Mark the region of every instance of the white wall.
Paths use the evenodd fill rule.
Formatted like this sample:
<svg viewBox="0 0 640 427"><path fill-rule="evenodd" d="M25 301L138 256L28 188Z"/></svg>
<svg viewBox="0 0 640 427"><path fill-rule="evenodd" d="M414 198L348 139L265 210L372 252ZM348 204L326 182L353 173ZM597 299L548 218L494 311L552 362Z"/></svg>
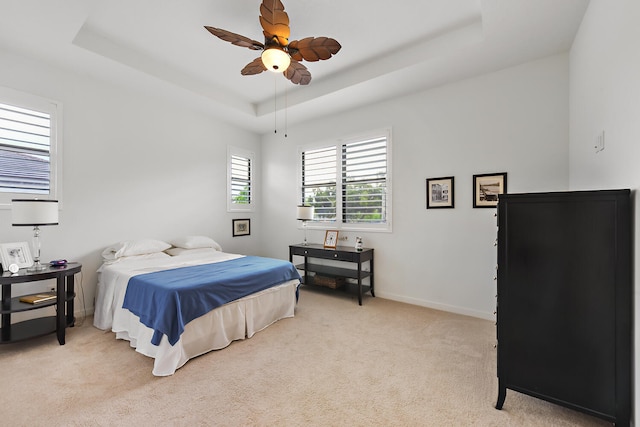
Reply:
<svg viewBox="0 0 640 427"><path fill-rule="evenodd" d="M495 306L495 283L491 280L495 273L496 253L493 244L496 237L495 209L472 209L472 175L481 173L508 172L508 192L567 190L568 183L568 56L563 54L427 91L389 101L288 129L288 138L281 133L263 136L263 214L261 227L263 231L263 253L282 258L288 257L288 245L302 241L302 233L295 219L297 201L297 147L391 125L393 134L393 233L361 233L366 246L376 248L376 296L492 319ZM425 178L455 175L455 209L429 210L425 208ZM322 243L324 230L308 232L311 242ZM348 233L348 245L353 245L355 233Z"/></svg>
<svg viewBox="0 0 640 427"><path fill-rule="evenodd" d="M637 213L640 209L637 191L640 185L640 69L640 3L636 0L592 0L581 25L570 54L570 142L570 185L572 189L600 189L629 188L633 190L635 213L633 217L635 221L635 269L640 263L640 224ZM635 332L635 343L640 342L640 318L637 314L640 303L638 273L634 276ZM640 376L638 372L640 357L636 347L634 352L635 370L635 409L640 403ZM596 154L593 148L596 134L605 131L605 150Z"/></svg>
<svg viewBox="0 0 640 427"><path fill-rule="evenodd" d="M260 160L259 137L251 132L243 131L164 100L161 96L121 88L4 51L0 51L0 85L59 101L64 105L63 139L63 192L59 226L42 228L44 262L58 257L81 262L83 266L83 283L87 308L92 311L95 286L103 248L118 241L146 237L168 240L185 234L203 234L213 237L229 252L251 253L260 235L252 230L251 236L231 238L231 218L255 218L255 214L227 214L226 209L226 166L227 144L254 150L258 164ZM0 210L0 242L30 241L31 231L23 227L11 227L10 210Z"/></svg>

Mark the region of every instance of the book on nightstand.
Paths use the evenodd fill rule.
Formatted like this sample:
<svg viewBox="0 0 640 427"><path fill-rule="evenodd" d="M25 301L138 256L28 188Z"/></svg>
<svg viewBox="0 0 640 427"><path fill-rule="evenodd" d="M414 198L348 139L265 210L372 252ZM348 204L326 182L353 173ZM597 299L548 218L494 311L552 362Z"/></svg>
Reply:
<svg viewBox="0 0 640 427"><path fill-rule="evenodd" d="M41 294L26 295L20 298L20 301L25 303L36 304L49 301L56 299L56 293L43 293Z"/></svg>

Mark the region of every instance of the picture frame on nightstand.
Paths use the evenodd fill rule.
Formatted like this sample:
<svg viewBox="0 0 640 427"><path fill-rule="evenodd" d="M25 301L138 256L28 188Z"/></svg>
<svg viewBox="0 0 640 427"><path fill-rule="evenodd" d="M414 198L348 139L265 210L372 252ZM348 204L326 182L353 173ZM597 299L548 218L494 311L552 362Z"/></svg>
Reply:
<svg viewBox="0 0 640 427"><path fill-rule="evenodd" d="M15 242L13 243L4 243L0 244L0 259L3 269L7 271L11 264L15 264L20 268L26 268L33 265L33 259L27 242Z"/></svg>

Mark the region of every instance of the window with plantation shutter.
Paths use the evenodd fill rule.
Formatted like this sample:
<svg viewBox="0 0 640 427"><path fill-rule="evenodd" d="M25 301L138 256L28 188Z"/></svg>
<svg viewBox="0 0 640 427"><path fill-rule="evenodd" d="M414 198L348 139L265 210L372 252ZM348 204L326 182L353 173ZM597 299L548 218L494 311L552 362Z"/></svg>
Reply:
<svg viewBox="0 0 640 427"><path fill-rule="evenodd" d="M386 130L374 134L346 140L339 143L311 149L302 149L300 155L301 164L300 173L301 203L314 206L314 221L307 224L311 227L315 224L319 226L323 223L335 223L335 228L356 230L360 229L389 231L391 228L390 157L390 131Z"/></svg>
<svg viewBox="0 0 640 427"><path fill-rule="evenodd" d="M314 221L331 222L335 221L337 212L336 197L336 146L312 150L302 152L302 196L303 204L314 206Z"/></svg>
<svg viewBox="0 0 640 427"><path fill-rule="evenodd" d="M9 206L12 198L22 197L58 199L57 176L57 154L58 150L57 131L61 107L57 103L4 88L0 88L0 205Z"/></svg>
<svg viewBox="0 0 640 427"><path fill-rule="evenodd" d="M228 211L252 211L254 206L253 181L253 153L241 149L230 147L228 151Z"/></svg>
<svg viewBox="0 0 640 427"><path fill-rule="evenodd" d="M381 137L346 144L342 144L342 214L343 222L349 223L378 224L386 223L387 207L386 189L387 177L387 137Z"/></svg>

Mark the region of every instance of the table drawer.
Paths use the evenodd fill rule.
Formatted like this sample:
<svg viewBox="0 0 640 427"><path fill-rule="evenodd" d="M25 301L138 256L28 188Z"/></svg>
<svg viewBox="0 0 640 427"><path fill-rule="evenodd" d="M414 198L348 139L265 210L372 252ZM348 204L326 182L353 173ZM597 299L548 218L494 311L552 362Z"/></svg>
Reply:
<svg viewBox="0 0 640 427"><path fill-rule="evenodd" d="M292 252L293 255L297 255L310 257L324 259L332 259L340 261L348 261L350 262L357 261L358 254L355 253L345 252L335 250L327 249L307 248L293 247Z"/></svg>

